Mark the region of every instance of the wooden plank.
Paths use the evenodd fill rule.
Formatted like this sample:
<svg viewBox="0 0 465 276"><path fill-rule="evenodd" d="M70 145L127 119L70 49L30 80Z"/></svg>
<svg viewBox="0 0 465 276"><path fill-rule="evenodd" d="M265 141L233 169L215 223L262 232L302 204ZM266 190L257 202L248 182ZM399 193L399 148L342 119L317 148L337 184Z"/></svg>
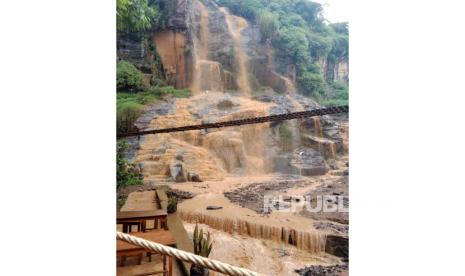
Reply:
<svg viewBox="0 0 465 276"><path fill-rule="evenodd" d="M164 187L162 188L157 188L156 193L159 200L159 202L161 206L162 210L166 211L167 210L168 202L168 197L165 191Z"/></svg>
<svg viewBox="0 0 465 276"><path fill-rule="evenodd" d="M117 212L117 220L128 219L133 219L150 218L162 216L166 216L167 214L166 210L153 210L151 211L129 211Z"/></svg>

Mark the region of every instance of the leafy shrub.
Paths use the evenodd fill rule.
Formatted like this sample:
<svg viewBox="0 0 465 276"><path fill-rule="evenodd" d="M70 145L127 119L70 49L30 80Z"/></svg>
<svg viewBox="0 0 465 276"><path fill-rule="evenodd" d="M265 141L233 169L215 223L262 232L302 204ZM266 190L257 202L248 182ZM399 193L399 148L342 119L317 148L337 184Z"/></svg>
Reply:
<svg viewBox="0 0 465 276"><path fill-rule="evenodd" d="M124 157L124 153L127 149L127 143L123 140L117 142L117 187L117 189L132 185L140 185L144 182L142 181L143 177L133 164L129 163Z"/></svg>
<svg viewBox="0 0 465 276"><path fill-rule="evenodd" d="M129 132L136 131L134 124L138 117L142 115L145 109L145 106L154 102L162 98L163 96L170 95L174 97L187 97L191 94L189 89L176 89L171 86L165 86L161 87L153 86L146 91L136 93L120 92L117 93L117 130L118 134L121 134ZM159 85L165 84L161 79Z"/></svg>
<svg viewBox="0 0 465 276"><path fill-rule="evenodd" d="M305 72L298 77L298 82L300 90L306 95L308 96L312 96L317 98L324 94L325 88L325 83L321 75L317 73Z"/></svg>
<svg viewBox="0 0 465 276"><path fill-rule="evenodd" d="M333 95L321 101L322 105L327 106L346 105L348 104L348 100L349 94L348 87L346 83L339 81L337 81L332 84Z"/></svg>
<svg viewBox="0 0 465 276"><path fill-rule="evenodd" d="M145 86L144 87L143 81L142 72L135 67L134 65L129 62L125 61L121 61L117 63L117 91L125 91L134 92L144 90Z"/></svg>
<svg viewBox="0 0 465 276"><path fill-rule="evenodd" d="M141 104L132 100L133 99L127 99L129 100L124 100L117 102L117 130L118 134L135 131L134 123L144 110L144 106Z"/></svg>
<svg viewBox="0 0 465 276"><path fill-rule="evenodd" d="M177 204L178 202L177 197L173 196L171 196L171 198L170 196L168 200L167 211L169 213L173 213L177 211Z"/></svg>
<svg viewBox="0 0 465 276"><path fill-rule="evenodd" d="M166 81L156 78L157 79L153 79L151 83L153 85L151 86L160 87L167 86L167 85Z"/></svg>

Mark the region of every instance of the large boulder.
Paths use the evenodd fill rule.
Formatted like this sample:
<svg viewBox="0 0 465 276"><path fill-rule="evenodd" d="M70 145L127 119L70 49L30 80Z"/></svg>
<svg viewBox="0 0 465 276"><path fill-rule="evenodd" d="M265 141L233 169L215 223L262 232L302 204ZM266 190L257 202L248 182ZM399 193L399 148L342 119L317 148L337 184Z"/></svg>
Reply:
<svg viewBox="0 0 465 276"><path fill-rule="evenodd" d="M175 182L186 182L186 174L184 169L183 164L178 162L179 163L174 163L170 165L170 175Z"/></svg>
<svg viewBox="0 0 465 276"><path fill-rule="evenodd" d="M188 172L187 176L187 180L191 182L202 182L202 181L199 175L195 173L191 172Z"/></svg>
<svg viewBox="0 0 465 276"><path fill-rule="evenodd" d="M324 175L329 171L329 167L324 158L319 152L313 149L307 149L295 150L293 158L290 164L294 169L296 171L300 172L300 175L307 176L311 176Z"/></svg>
<svg viewBox="0 0 465 276"><path fill-rule="evenodd" d="M325 251L330 254L333 255L340 257L345 261L347 262L349 257L349 241L348 237L346 237L335 235L328 235L326 239Z"/></svg>

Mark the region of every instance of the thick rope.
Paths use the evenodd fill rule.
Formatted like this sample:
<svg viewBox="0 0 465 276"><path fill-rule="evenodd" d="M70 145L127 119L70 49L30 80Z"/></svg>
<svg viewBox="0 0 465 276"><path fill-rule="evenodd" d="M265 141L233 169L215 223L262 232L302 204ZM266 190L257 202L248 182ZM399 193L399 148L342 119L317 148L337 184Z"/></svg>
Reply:
<svg viewBox="0 0 465 276"><path fill-rule="evenodd" d="M163 245L127 234L117 231L116 238L118 239L154 252L169 256L200 266L205 267L214 271L233 276L263 276L265 275L242 268L237 267L214 260L209 259L204 257Z"/></svg>

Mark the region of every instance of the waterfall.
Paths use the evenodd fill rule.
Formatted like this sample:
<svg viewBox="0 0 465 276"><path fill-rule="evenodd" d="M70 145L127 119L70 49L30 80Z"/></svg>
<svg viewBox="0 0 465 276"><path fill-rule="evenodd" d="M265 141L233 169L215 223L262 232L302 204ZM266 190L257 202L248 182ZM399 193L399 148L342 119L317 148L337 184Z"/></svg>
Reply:
<svg viewBox="0 0 465 276"><path fill-rule="evenodd" d="M196 223L205 224L215 229L223 231L232 234L236 233L237 234L247 236L258 239L264 239L271 240L282 243L295 246L300 249L313 253L318 253L325 252L326 235L318 231L301 231L293 228L282 226L276 226L252 222L244 219L235 219L220 217L194 212L177 211L181 219L189 223Z"/></svg>
<svg viewBox="0 0 465 276"><path fill-rule="evenodd" d="M229 32L233 38L236 58L237 74L238 74L237 81L239 89L246 95L250 95L251 91L248 76L247 59L248 59L242 48L241 41L241 31L247 27L248 25L247 21L244 18L236 16L230 14L226 8L222 7L221 6L220 11L224 14Z"/></svg>

